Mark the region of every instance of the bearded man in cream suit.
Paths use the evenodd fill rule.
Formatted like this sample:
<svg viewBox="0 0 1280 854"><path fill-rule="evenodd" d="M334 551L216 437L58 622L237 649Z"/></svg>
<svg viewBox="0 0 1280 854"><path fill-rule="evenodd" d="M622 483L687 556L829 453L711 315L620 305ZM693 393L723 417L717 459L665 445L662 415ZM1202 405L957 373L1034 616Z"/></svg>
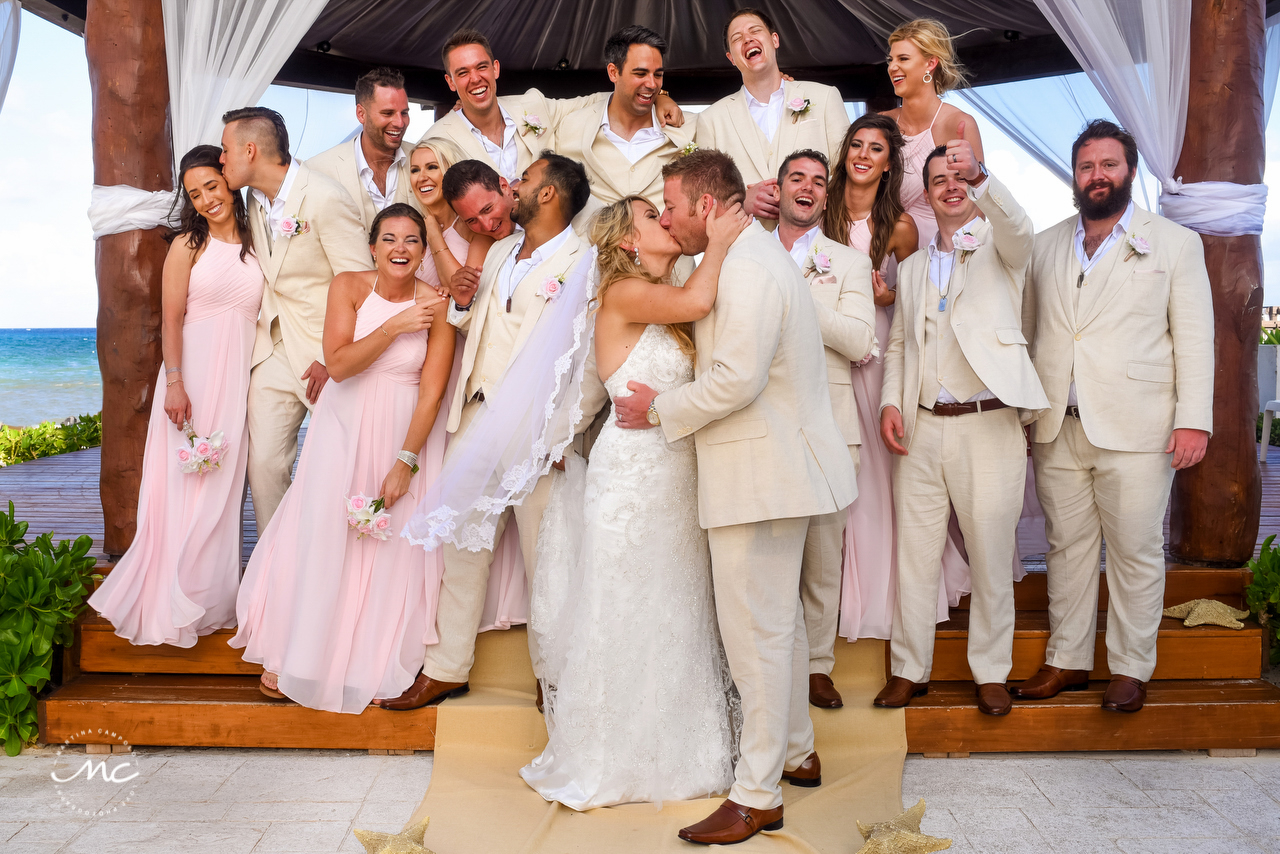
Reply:
<svg viewBox="0 0 1280 854"><path fill-rule="evenodd" d="M852 391L851 366L869 358L876 346L871 261L865 254L828 238L820 231L827 195L828 164L825 155L815 150L802 150L791 153L782 163L777 178L780 195L778 227L773 233L801 270L813 296L823 340L829 389L834 415L856 469L859 463L860 431L856 401ZM830 676L833 669L843 563L843 534L848 514L837 514L810 525L801 571L801 592L809 650L809 703L822 708L842 708L842 699Z"/></svg>
<svg viewBox="0 0 1280 854"><path fill-rule="evenodd" d="M970 560L973 587L967 657L977 689L979 711L991 715L1007 715L1012 705L1004 684L1011 669L1015 614L1011 565L1015 557L1017 524L1022 510L1026 467L1026 442L1018 410L1037 411L1049 405L1030 360L1020 325L1024 276L1033 245L1032 223L1005 186L986 172L966 140L956 139L930 153L923 167L926 191L940 229L930 246L910 257L899 268L897 305L885 358L880 434L895 458L894 497L898 528L898 594L891 634L891 678L875 700L877 706L900 707L927 691L932 663L940 567L951 507L955 508Z"/></svg>
<svg viewBox="0 0 1280 854"><path fill-rule="evenodd" d="M369 229L378 212L393 203L416 204L409 176L409 157L412 147L402 139L409 124L409 106L403 75L394 69L382 67L373 69L360 77L355 84L356 116L363 128L354 140L347 140L309 159L306 165L338 182L358 204L365 229Z"/></svg>
<svg viewBox="0 0 1280 854"><path fill-rule="evenodd" d="M1050 635L1045 664L1034 677L1013 690L1018 699L1041 699L1086 686L1094 663L1101 547L1105 536L1109 601L1106 639L1111 680L1101 701L1104 710L1131 712L1141 710L1155 663L1165 581L1163 522L1175 470L1195 465L1203 458L1212 427L1214 380L1214 329L1212 297L1199 234L1135 206L1130 197L1139 155L1133 136L1107 120L1090 122L1073 146L1073 193L1079 214L1037 235L1024 312L1035 364L1051 403L1032 428L1037 495L1045 511L1050 549L1047 555Z"/></svg>
<svg viewBox="0 0 1280 854"><path fill-rule="evenodd" d="M604 93L569 99L549 99L535 88L517 96L498 96L496 88L501 68L486 37L476 29L464 28L454 33L442 47L442 59L447 86L458 95L462 109L448 112L429 128L422 139L445 138L456 144L468 158L480 160L493 166L504 180L514 183L543 150L558 150L557 129L564 118L580 110L598 111L608 96ZM682 125L684 120L678 106L668 96L655 98L662 121Z"/></svg>
<svg viewBox="0 0 1280 854"><path fill-rule="evenodd" d="M799 593L802 558L809 530L843 511L856 497L856 473L846 440L833 417L820 325L810 289L784 248L755 222L733 242L721 270L713 312L695 325L696 380L659 396L642 383L628 383L634 394L614 401L620 427L643 428L658 424L669 442L693 434L698 458L699 521L708 532L718 622L732 676L742 698L741 753L729 797L708 819L679 831L682 839L707 844L730 844L782 826L781 778L800 786L819 786L821 769L807 707L808 644ZM687 256L703 252L707 244L706 219L714 202L723 209L742 198L746 189L732 159L720 151L699 150L666 165L662 222Z"/></svg>
<svg viewBox="0 0 1280 854"><path fill-rule="evenodd" d="M537 291L546 278L565 276L591 249L569 225L588 197L587 178L580 164L551 152L542 152L523 174L511 216L523 229L495 242L487 254L482 275L465 266L451 281L450 323L467 334L456 391L450 403L448 431L463 436L511 363L518 359L548 300ZM439 643L428 648L422 673L402 698L382 704L391 709L413 709L466 692L494 552L472 552L446 543L437 620ZM530 590L533 586L538 530L550 493L551 477L544 477L522 503L506 509L497 524L493 542L499 542L509 519L516 518ZM590 357L584 370L582 410L586 426L607 397ZM541 662L533 634L529 633L530 655L535 675L541 675Z"/></svg>
<svg viewBox="0 0 1280 854"><path fill-rule="evenodd" d="M699 147L718 149L733 157L749 187L744 208L772 229L779 215L778 172L782 161L792 150L809 149L820 151L829 159L835 155L850 123L841 94L835 87L804 81L784 81L776 59L780 40L772 19L759 9L743 8L736 11L725 25L724 38L728 59L742 74L743 88L711 105L698 116L695 138Z"/></svg>
<svg viewBox="0 0 1280 854"><path fill-rule="evenodd" d="M289 156L287 129L279 112L255 106L225 113L222 138L224 174L231 189L251 188L248 212L254 244L266 281L253 354L247 416L249 435L248 477L259 535L263 532L291 482L292 467L297 453L297 432L307 412L314 406L328 377L323 361L322 337L329 285L339 272L373 269L368 237L355 202L339 184Z"/></svg>

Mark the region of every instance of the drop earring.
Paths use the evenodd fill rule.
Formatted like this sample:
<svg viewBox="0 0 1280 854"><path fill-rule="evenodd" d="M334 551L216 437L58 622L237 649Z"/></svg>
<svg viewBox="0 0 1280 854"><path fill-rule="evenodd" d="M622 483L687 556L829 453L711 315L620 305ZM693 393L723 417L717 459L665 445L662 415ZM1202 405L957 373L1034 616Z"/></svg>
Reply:
<svg viewBox="0 0 1280 854"><path fill-rule="evenodd" d="M923 82L927 83L931 83L933 79L931 72L926 72L923 78Z"/></svg>
<svg viewBox="0 0 1280 854"><path fill-rule="evenodd" d="M638 247L634 251L634 259L636 266L640 266L640 259Z"/></svg>

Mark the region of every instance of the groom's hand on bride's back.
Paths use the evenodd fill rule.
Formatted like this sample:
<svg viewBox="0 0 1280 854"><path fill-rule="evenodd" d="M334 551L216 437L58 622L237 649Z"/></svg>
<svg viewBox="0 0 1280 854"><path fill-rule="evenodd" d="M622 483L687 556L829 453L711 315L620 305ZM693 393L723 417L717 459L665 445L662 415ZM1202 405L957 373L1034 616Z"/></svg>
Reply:
<svg viewBox="0 0 1280 854"><path fill-rule="evenodd" d="M448 287L448 293L459 307L464 307L470 305L479 286L481 271L477 268L463 265L451 278Z"/></svg>
<svg viewBox="0 0 1280 854"><path fill-rule="evenodd" d="M655 390L642 383L631 381L627 385L628 390L633 391L632 395L614 398L613 403L616 420L619 427L630 429L647 429L655 426L648 421L648 410L651 403L657 395Z"/></svg>

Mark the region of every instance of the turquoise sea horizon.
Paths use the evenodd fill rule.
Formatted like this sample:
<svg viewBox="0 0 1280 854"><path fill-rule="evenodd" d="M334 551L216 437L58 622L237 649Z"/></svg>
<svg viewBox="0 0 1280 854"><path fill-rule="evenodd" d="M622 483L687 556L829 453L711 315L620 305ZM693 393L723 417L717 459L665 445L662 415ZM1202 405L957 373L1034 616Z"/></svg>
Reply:
<svg viewBox="0 0 1280 854"><path fill-rule="evenodd" d="M102 407L102 386L96 351L96 330L92 328L61 329L57 328L0 329L0 424L26 426L49 420L62 420L73 416L99 412Z"/></svg>

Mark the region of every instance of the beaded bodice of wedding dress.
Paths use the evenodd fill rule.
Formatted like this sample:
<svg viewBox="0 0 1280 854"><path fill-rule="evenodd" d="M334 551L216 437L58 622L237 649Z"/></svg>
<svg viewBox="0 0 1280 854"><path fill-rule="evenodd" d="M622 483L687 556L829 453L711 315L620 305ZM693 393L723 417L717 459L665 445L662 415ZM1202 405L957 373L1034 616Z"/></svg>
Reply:
<svg viewBox="0 0 1280 854"><path fill-rule="evenodd" d="M620 803L691 799L726 790L732 784L742 713L723 653L716 621L707 539L698 522L696 462L692 436L669 444L659 429L620 429L611 417L599 435L578 492L572 468L556 484L540 531L538 565L531 601L531 621L545 659L544 683L549 741L546 750L520 773L542 796L579 810ZM604 384L611 397L630 395L626 383L635 380L663 392L693 380L693 363L664 326L648 325L626 360Z"/></svg>

